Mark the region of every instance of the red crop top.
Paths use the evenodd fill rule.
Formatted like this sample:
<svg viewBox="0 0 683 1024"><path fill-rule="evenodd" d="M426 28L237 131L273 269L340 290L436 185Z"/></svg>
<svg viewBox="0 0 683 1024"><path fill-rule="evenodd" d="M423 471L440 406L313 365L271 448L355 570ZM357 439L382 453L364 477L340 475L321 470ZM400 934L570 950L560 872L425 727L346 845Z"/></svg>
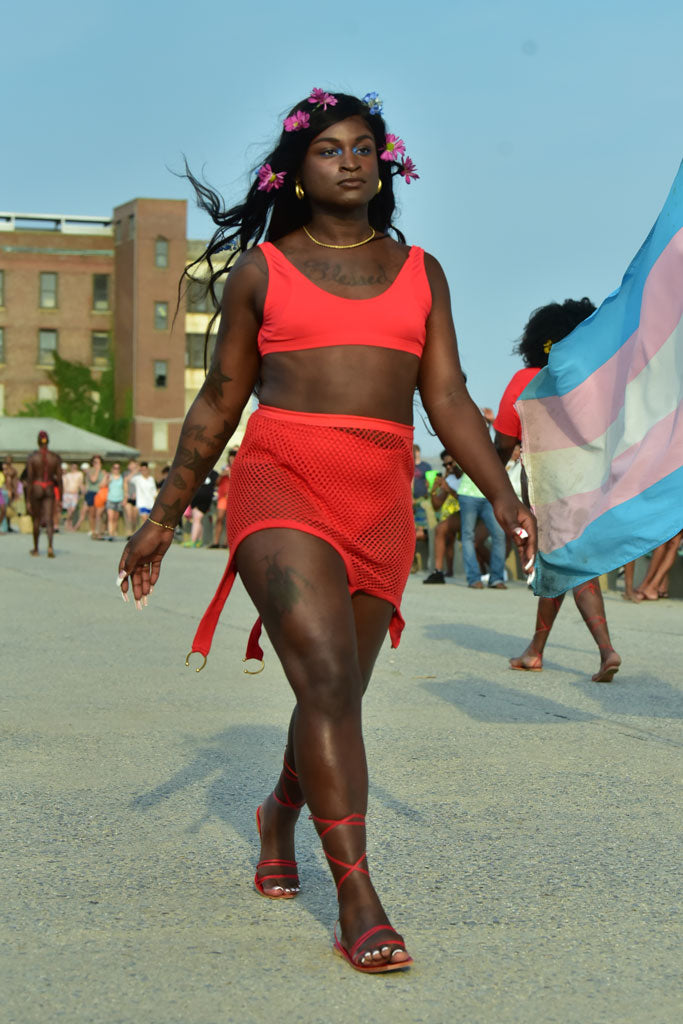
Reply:
<svg viewBox="0 0 683 1024"><path fill-rule="evenodd" d="M258 335L258 347L262 356L273 353L343 345L361 345L395 349L421 357L426 338L426 323L431 308L432 296L424 265L424 251L418 247L411 246L408 257L391 285L379 295L364 299L349 299L331 294L314 283L293 265L273 244L266 242L260 246L268 264L269 278L262 325Z"/></svg>

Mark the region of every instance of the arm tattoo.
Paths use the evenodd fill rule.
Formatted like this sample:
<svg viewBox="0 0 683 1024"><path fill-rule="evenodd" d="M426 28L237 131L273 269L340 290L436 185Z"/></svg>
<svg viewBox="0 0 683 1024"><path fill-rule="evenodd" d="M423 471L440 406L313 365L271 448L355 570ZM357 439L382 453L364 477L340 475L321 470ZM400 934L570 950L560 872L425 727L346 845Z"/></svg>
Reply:
<svg viewBox="0 0 683 1024"><path fill-rule="evenodd" d="M222 429L213 435L214 439L219 441L224 445L228 437L231 432L230 428L230 424L228 420L224 419Z"/></svg>
<svg viewBox="0 0 683 1024"><path fill-rule="evenodd" d="M232 378L222 373L218 366L213 365L209 371L205 379L203 387L215 399L221 399L223 391L224 384L231 382Z"/></svg>
<svg viewBox="0 0 683 1024"><path fill-rule="evenodd" d="M186 486L185 481L182 476L178 471L175 471L171 480L171 484L176 487L180 489L184 488Z"/></svg>
<svg viewBox="0 0 683 1024"><path fill-rule="evenodd" d="M200 471L206 457L201 455L196 447L192 452L188 449L179 444L177 455L178 465L183 468L187 468L194 473L196 477Z"/></svg>
<svg viewBox="0 0 683 1024"><path fill-rule="evenodd" d="M160 508L163 509L163 518L172 521L178 521L188 502L181 502L179 499L170 504L162 502L158 502Z"/></svg>
<svg viewBox="0 0 683 1024"><path fill-rule="evenodd" d="M187 437L192 438L198 443L210 444L210 438L204 433L205 425L199 424L193 425L185 428L185 433Z"/></svg>

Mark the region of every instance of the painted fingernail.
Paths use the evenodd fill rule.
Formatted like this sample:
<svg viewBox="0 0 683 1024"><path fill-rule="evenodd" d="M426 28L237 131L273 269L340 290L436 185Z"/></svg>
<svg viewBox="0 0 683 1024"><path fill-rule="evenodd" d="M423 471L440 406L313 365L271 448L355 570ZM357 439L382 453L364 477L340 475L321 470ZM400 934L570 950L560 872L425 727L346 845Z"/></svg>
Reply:
<svg viewBox="0 0 683 1024"><path fill-rule="evenodd" d="M149 594L152 595L154 591L154 587L152 586L150 586L150 589Z"/></svg>
<svg viewBox="0 0 683 1024"><path fill-rule="evenodd" d="M528 586L531 586L534 581L535 577L535 568L527 577L527 581L526 581Z"/></svg>
<svg viewBox="0 0 683 1024"><path fill-rule="evenodd" d="M526 530L519 527L514 530L514 533L518 535L522 539L528 539L528 534Z"/></svg>
<svg viewBox="0 0 683 1024"><path fill-rule="evenodd" d="M524 567L524 571L528 573L529 571L533 569L534 565L534 559L532 558Z"/></svg>
<svg viewBox="0 0 683 1024"><path fill-rule="evenodd" d="M143 595L142 599L142 603L145 608L148 604L148 597L145 595Z"/></svg>
<svg viewBox="0 0 683 1024"><path fill-rule="evenodd" d="M136 599L135 601L135 605L137 610L140 611L142 610L142 605L140 600Z"/></svg>
<svg viewBox="0 0 683 1024"><path fill-rule="evenodd" d="M122 592L121 593L122 598L124 602L125 603L129 603L128 595Z"/></svg>

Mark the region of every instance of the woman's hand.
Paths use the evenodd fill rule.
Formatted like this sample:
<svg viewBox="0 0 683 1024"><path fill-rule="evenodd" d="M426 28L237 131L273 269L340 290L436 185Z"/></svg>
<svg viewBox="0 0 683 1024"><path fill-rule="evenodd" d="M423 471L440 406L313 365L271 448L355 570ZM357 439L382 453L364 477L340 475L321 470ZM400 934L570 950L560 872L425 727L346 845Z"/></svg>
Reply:
<svg viewBox="0 0 683 1024"><path fill-rule="evenodd" d="M492 503L495 517L508 536L512 538L517 546L524 571L528 574L532 573L537 550L537 525L535 517L531 511L518 500L510 488L512 496L506 495Z"/></svg>
<svg viewBox="0 0 683 1024"><path fill-rule="evenodd" d="M174 534L173 530L153 524L147 520L126 544L119 565L117 584L121 589L124 601L128 601L128 590L131 583L136 606L140 611L143 604L147 605L147 597L151 592L159 577L161 561L172 542Z"/></svg>

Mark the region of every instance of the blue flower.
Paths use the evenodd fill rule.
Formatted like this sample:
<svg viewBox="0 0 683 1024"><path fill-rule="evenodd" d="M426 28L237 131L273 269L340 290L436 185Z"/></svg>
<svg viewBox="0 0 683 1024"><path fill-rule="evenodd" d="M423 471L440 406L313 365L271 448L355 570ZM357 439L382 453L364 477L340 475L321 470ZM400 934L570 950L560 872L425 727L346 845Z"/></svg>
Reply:
<svg viewBox="0 0 683 1024"><path fill-rule="evenodd" d="M369 107L370 114L377 114L382 112L383 107L383 103L377 92L369 92L364 96L362 101Z"/></svg>

